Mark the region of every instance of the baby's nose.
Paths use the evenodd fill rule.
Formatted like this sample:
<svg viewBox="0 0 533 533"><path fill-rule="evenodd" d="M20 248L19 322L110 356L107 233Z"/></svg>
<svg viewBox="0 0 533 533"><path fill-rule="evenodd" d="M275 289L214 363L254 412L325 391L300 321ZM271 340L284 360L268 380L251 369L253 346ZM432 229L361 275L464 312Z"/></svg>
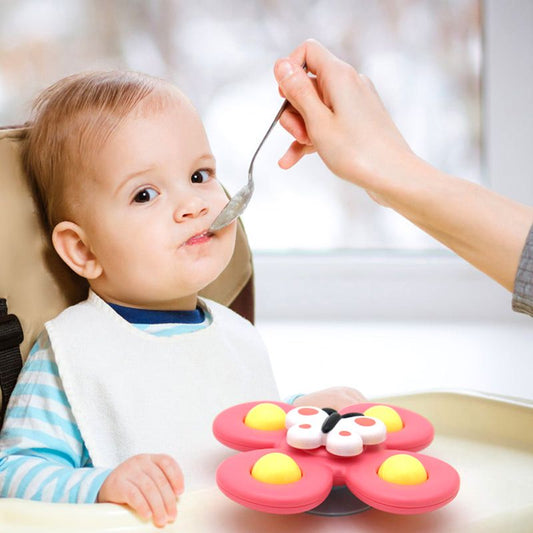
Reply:
<svg viewBox="0 0 533 533"><path fill-rule="evenodd" d="M182 222L188 219L192 218L196 218L204 215L208 213L208 206L206 202L201 198L197 196L193 196L186 200L181 202L175 210L174 213L174 218L176 222Z"/></svg>

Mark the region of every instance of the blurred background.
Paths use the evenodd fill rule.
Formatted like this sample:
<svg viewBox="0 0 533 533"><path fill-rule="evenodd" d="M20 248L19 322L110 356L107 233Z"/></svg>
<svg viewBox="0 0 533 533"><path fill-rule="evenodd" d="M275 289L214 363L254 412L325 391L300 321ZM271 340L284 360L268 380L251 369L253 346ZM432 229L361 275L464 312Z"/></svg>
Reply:
<svg viewBox="0 0 533 533"><path fill-rule="evenodd" d="M63 76L82 70L120 68L139 70L172 80L193 100L204 120L217 162L219 178L233 194L245 183L250 159L281 103L272 72L275 60L289 53L305 39L313 36L373 80L391 114L414 151L439 168L474 181L483 181L481 117L482 55L481 0L198 0L0 0L0 125L24 123L35 93ZM439 248L438 244L397 215L374 204L363 192L332 177L316 156L310 156L291 171L282 171L276 163L290 143L289 136L279 126L263 149L255 165L257 191L244 220L254 250L271 252L382 249L425 250Z"/></svg>
<svg viewBox="0 0 533 533"><path fill-rule="evenodd" d="M385 104L414 151L440 169L487 186L517 200L533 203L530 155L533 135L533 32L533 4L532 0L183 0L0 0L0 121L1 125L24 123L35 94L59 78L81 70L123 68L143 71L174 81L192 100L203 117L217 162L219 178L233 194L246 182L250 159L282 102L272 72L274 62L307 38L314 37L373 80ZM257 324L267 344L282 396L342 384L358 387L370 397L423 389L462 388L533 399L531 376L533 371L531 318L512 312L510 294L396 214L373 203L365 193L332 176L316 156L309 157L287 172L278 169L277 162L291 142L289 136L278 126L264 146L255 164L256 193L243 219L254 252Z"/></svg>

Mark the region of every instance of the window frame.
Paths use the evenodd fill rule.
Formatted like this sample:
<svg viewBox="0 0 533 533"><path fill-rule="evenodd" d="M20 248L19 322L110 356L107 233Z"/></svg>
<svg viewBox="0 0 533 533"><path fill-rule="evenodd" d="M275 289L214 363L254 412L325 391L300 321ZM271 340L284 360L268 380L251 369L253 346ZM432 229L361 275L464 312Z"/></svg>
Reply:
<svg viewBox="0 0 533 533"><path fill-rule="evenodd" d="M524 324L527 317L511 312L511 293L449 251L412 252L402 251L360 251L349 253L259 253L254 254L257 316L258 320L486 320L504 320ZM523 203L533 205L533 180L524 179L533 132L533 63L530 54L522 52L533 49L533 35L530 31L533 21L533 3L523 0L509 3L496 0L483 0L482 5L483 65L482 70L482 162L484 183L493 190Z"/></svg>

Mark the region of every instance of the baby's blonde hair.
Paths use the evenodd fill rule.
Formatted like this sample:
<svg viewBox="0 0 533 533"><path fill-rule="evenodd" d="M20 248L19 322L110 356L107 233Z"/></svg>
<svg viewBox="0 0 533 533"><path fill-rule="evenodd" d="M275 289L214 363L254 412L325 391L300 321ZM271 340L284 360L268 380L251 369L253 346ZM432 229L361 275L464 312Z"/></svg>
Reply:
<svg viewBox="0 0 533 533"><path fill-rule="evenodd" d="M73 192L80 191L79 177L90 168L90 160L108 137L137 106L151 94L166 96L179 91L168 82L140 73L125 71L99 71L73 75L62 79L43 91L35 100L22 149L23 166L33 185L42 207L44 220L50 230L62 220L72 220L79 200Z"/></svg>

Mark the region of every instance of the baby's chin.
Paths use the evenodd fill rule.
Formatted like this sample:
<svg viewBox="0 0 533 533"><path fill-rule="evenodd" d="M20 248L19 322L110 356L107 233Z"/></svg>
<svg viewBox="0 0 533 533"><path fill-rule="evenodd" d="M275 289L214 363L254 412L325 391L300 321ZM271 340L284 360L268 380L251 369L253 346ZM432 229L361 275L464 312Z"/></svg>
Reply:
<svg viewBox="0 0 533 533"><path fill-rule="evenodd" d="M225 258L219 255L215 260L212 256L207 255L203 257L197 257L193 263L186 266L182 266L180 273L180 280L187 285L187 290L194 292L200 292L216 281L225 270L230 263L233 253L233 248L225 254ZM225 284L231 284L233 280L229 279Z"/></svg>
<svg viewBox="0 0 533 533"><path fill-rule="evenodd" d="M176 282L175 287L179 287L179 289L175 291L171 291L178 297L185 297L189 295L193 295L205 292L210 293L210 287L219 277L225 269L226 265L216 266L210 264L209 268L204 268L190 271L189 273L182 272L180 278L181 283Z"/></svg>
<svg viewBox="0 0 533 533"><path fill-rule="evenodd" d="M208 295L211 294L211 285L215 283L222 273L224 269L211 273L213 275L203 277L199 283L195 285L193 293L197 294L204 294Z"/></svg>

